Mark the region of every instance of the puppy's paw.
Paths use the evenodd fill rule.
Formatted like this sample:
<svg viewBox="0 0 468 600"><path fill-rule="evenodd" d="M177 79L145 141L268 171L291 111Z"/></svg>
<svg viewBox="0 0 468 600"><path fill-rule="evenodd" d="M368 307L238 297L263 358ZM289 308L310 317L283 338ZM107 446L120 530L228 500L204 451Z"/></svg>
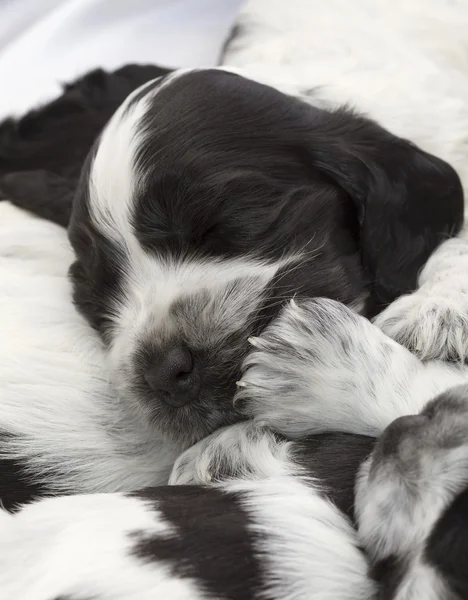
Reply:
<svg viewBox="0 0 468 600"><path fill-rule="evenodd" d="M182 454L175 463L169 481L169 485L191 485L198 484L207 485L234 478L239 479L261 479L281 474L286 466L285 460L288 443L278 439L272 432L251 422L247 422L223 428L197 443Z"/></svg>
<svg viewBox="0 0 468 600"><path fill-rule="evenodd" d="M426 361L436 359L446 361L466 362L468 358L468 294L462 291L454 293L453 287L445 292L438 285L439 293L437 289L429 288L420 290L410 295L404 296L395 301L389 306L374 320L374 324L390 337L407 348L422 360ZM450 287L450 282L446 282L446 286Z"/></svg>
<svg viewBox="0 0 468 600"><path fill-rule="evenodd" d="M376 399L384 403L388 393L380 394L377 387L395 366L394 361L412 355L385 336L368 321L339 302L326 299L316 299L298 303L294 301L285 306L280 314L266 329L260 337L251 340L253 351L244 362L244 371L235 399L236 407L250 417L293 439L309 434L332 430L373 435L394 418L388 416L376 424L379 416L374 409Z"/></svg>
<svg viewBox="0 0 468 600"><path fill-rule="evenodd" d="M424 545L436 522L458 495L468 488L468 385L449 390L428 403L421 413L398 418L387 427L378 440L371 456L362 466L357 480L356 495L356 506L360 536L368 552L377 560L390 556L403 556L417 553Z"/></svg>

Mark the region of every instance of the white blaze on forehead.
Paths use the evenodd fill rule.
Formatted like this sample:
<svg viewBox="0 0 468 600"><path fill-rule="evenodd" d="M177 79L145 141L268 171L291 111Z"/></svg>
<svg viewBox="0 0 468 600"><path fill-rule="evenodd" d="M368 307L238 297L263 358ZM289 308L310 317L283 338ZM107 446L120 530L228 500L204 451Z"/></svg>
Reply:
<svg viewBox="0 0 468 600"><path fill-rule="evenodd" d="M138 183L138 175L135 171L135 159L136 153L142 142L143 134L140 123L147 110L150 92L138 101L133 101L134 97L155 82L151 81L132 93L116 112L104 130L97 149L90 172L89 189L89 206L91 218L101 233L111 240L118 242L126 242L131 234L130 227L130 213L133 194Z"/></svg>
<svg viewBox="0 0 468 600"><path fill-rule="evenodd" d="M221 260L211 259L187 259L179 262L160 258L141 251L131 257L131 266L127 271L121 295L115 308L114 331L116 338L113 351L118 354L125 352L120 343L129 350L129 338L136 342L144 332L157 332L162 325L166 328L171 327L171 322L168 318L172 306L179 299L199 293L208 293L208 312L211 326L219 325L219 331L225 334L233 332L252 318L252 314L259 306L262 300L262 292L271 282L280 269L285 267L293 269L300 257L290 257L276 262L268 263L248 257ZM230 284L239 280L239 285L233 288Z"/></svg>
<svg viewBox="0 0 468 600"><path fill-rule="evenodd" d="M144 143L147 132L144 130L142 120L149 109L154 98L159 92L181 76L194 69L180 69L165 77L157 78L148 82L133 92L117 110L103 131L91 168L89 180L89 207L91 218L98 230L107 238L123 245L130 251L137 242L132 232L131 217L135 192L142 183L143 174L136 170L136 154ZM138 101L134 100L138 95L142 96ZM154 85L161 79L160 85ZM144 89L149 89L143 96Z"/></svg>

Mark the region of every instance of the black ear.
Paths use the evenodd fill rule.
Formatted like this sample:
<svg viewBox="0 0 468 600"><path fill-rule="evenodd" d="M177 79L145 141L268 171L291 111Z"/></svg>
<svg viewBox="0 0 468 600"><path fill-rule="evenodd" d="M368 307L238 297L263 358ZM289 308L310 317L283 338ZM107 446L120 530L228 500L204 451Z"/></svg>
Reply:
<svg viewBox="0 0 468 600"><path fill-rule="evenodd" d="M70 203L69 190L76 185L84 161L94 142L113 113L131 92L148 81L167 74L170 70L155 66L130 64L110 73L100 69L94 70L73 82L64 86L63 93L56 99L28 113L19 119L8 119L0 124L0 199L9 199L18 206L40 216L67 225L70 214Z"/></svg>
<svg viewBox="0 0 468 600"><path fill-rule="evenodd" d="M444 161L423 151L408 141L394 136L372 121L346 110L327 112L312 109L313 128L310 137L312 159L315 164L347 192L356 207L360 225L360 244L363 264L373 281L374 301L381 308L402 294L415 289L419 272L434 249L444 240L458 233L463 223L463 192L460 180L454 169Z"/></svg>
<svg viewBox="0 0 468 600"><path fill-rule="evenodd" d="M67 227L70 219L73 198L76 185L76 181L67 179L46 171L37 170L11 173L0 178L0 199L7 199L15 205L45 219Z"/></svg>

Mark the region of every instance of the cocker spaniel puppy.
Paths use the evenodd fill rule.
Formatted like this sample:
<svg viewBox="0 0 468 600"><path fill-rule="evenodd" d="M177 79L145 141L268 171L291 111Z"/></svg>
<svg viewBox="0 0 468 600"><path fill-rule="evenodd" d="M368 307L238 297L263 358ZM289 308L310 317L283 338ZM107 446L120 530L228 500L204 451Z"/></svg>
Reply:
<svg viewBox="0 0 468 600"><path fill-rule="evenodd" d="M66 151L59 168L45 162L46 184L26 173L17 159L4 165L3 192L20 204L21 193L31 198L31 187L45 200L50 174L58 170L75 194L69 234L77 258L71 270L76 306L102 338L113 388L121 402L172 455L221 427L244 418L231 404L241 365L249 350L247 339L262 332L291 297L306 299L323 296L338 300L369 316L416 287L418 273L436 246L460 230L463 216L463 192L459 177L448 163L390 131L401 115L398 110L387 128L342 104L349 100L333 88L328 98L320 80L308 82L287 52L287 59L278 61L278 70L247 68L245 72L222 69L140 71L135 78L129 66L115 93L109 91L115 74L95 74L80 81L75 88L86 108L77 115L98 114L83 141L77 131L78 119L70 130L78 148L79 160ZM40 140L75 117L62 98L50 115L46 107L31 117ZM34 138L27 127L24 139L16 133L22 129L22 119L0 132L4 156L26 155L30 165ZM226 50L226 57L237 64L245 58L247 25ZM150 79L125 100L101 133L111 105L135 84L138 77ZM292 35L301 21L291 16L283 21L285 36ZM93 104L96 78L105 91L100 97L107 110ZM277 26L286 9L276 1L270 17ZM78 183L75 169L96 136ZM428 122L421 128L413 124L406 132L424 131L423 142L430 138ZM262 34L274 36L279 28L267 25L259 37L271 48ZM312 16L305 3L297 0L306 23ZM249 2L241 19L257 14ZM381 84L372 100L377 105L382 97ZM291 63L291 77L284 77L287 62ZM263 68L265 50L258 61ZM412 100L413 120L417 113ZM357 104L361 109L362 89Z"/></svg>
<svg viewBox="0 0 468 600"><path fill-rule="evenodd" d="M24 363L5 349L4 388L9 392L0 412L0 448L8 509L36 496L76 492L119 492L40 501L14 515L0 513L0 587L9 596L128 598L154 595L187 598L214 596L284 598L292 591L300 598L410 598L424 588L436 598L463 597L467 579L447 539L463 548L465 534L461 515L465 489L465 390L445 391L468 380L464 367L420 360L345 305L369 317L416 285L419 271L439 242L459 232L463 215L463 188L450 163L452 154L425 145L370 111L373 120L345 106L347 93L322 94L321 81L295 81L224 69L161 71L127 98L107 124L99 115L83 141L74 128L78 159L65 151L58 186L52 161L38 174L5 162L13 147L30 149L34 126L18 144L18 123L0 130L0 147L7 143L0 189L23 207L34 192L57 188L56 199L65 198L63 213L41 201L34 212L67 223L71 194L76 194L69 232L76 259L70 272L77 315L68 304L47 305L51 288L69 303L69 288L48 272L18 284L5 246L6 277L1 281L10 294L9 332L11 315L23 323L46 362L34 361L19 340ZM50 229L34 253L24 239L17 243L28 258L28 276L57 231ZM11 309L11 298L21 298L29 285L40 291L36 302ZM166 482L174 462L170 483L203 485L128 493L134 489ZM62 273L71 258L67 244L53 266ZM73 556L77 571L64 573L59 560ZM92 144L78 183L75 167ZM30 571L16 575L26 555ZM60 107L46 129L60 121ZM36 544L52 550L39 555ZM438 392L446 393L427 406ZM41 124L41 111L32 121Z"/></svg>
<svg viewBox="0 0 468 600"><path fill-rule="evenodd" d="M240 417L231 403L242 362L249 351L248 338L259 334L291 297L311 298L326 295L368 314L415 286L419 270L437 245L460 228L463 212L463 194L457 174L448 164L388 132L366 118L345 109L325 110L238 74L218 69L177 71L146 84L127 99L111 119L88 156L75 197L69 233L76 256L71 272L76 307L100 334L107 348L112 381L119 395L151 423L156 436L175 444L190 444Z"/></svg>
<svg viewBox="0 0 468 600"><path fill-rule="evenodd" d="M121 105L91 149L78 185L69 233L77 258L71 270L76 306L101 337L103 348L89 331L78 338L91 341L77 347L75 334L65 341L70 324L78 320L71 306L60 312L63 330L59 336L69 359L85 377L75 388L82 407L77 415L59 397L70 395L66 372L62 370L61 386L53 386L55 402L46 401L56 363L49 355L49 368L38 373L35 366L21 370L21 377L40 388L23 385L11 393L11 381L16 381L20 355L31 365L27 347L18 342L15 358L5 346L4 388L10 409L3 419L2 453L12 477L3 494L10 506L40 493L128 490L166 482L171 465L179 453L218 428L246 418L231 402L242 364L249 352L248 338L260 334L290 298L331 297L368 314L416 285L418 271L438 242L460 229L464 199L458 176L449 165L348 109L321 109L308 100L222 68L164 74L139 88ZM55 340L38 332L36 324L57 319L47 299L48 290L36 278L17 285L6 243L5 298L20 297L39 284L42 302L29 307L15 327L26 328L24 340L34 338L38 353L55 346ZM40 409L19 426L17 416L28 408L32 394L35 407L47 402L48 423L45 427ZM35 260L45 262L51 253L39 250L51 234L39 234ZM12 328L12 314L19 316L21 303L8 312L4 316ZM60 302L69 302L67 286L61 288ZM73 259L64 249L61 269ZM107 464L104 456L116 456L112 468ZM33 239L26 236L19 244L26 247ZM125 441L114 432L126 432ZM69 156L63 170L71 169Z"/></svg>

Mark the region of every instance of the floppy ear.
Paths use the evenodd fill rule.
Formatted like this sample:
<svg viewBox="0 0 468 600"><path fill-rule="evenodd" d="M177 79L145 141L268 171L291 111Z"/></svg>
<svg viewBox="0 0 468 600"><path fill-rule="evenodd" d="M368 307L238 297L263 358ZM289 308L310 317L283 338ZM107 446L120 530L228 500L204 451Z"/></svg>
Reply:
<svg viewBox="0 0 468 600"><path fill-rule="evenodd" d="M462 225L464 203L461 182L456 172L449 164L425 152L406 140L394 136L372 121L344 109L332 113L312 108L313 127L309 152L315 165L337 183L351 198L357 211L360 227L360 245L363 265L373 281L373 296L376 304L380 309L402 294L415 290L419 272L434 249L444 240L458 233Z"/></svg>
<svg viewBox="0 0 468 600"><path fill-rule="evenodd" d="M158 66L129 64L112 73L97 69L86 74L72 83L64 85L63 93L56 99L29 112L19 119L8 119L0 123L0 199L8 199L18 206L35 214L63 225L67 225L71 208L71 195L76 186L83 163L95 140L113 113L131 92L148 81L167 74L170 70Z"/></svg>

